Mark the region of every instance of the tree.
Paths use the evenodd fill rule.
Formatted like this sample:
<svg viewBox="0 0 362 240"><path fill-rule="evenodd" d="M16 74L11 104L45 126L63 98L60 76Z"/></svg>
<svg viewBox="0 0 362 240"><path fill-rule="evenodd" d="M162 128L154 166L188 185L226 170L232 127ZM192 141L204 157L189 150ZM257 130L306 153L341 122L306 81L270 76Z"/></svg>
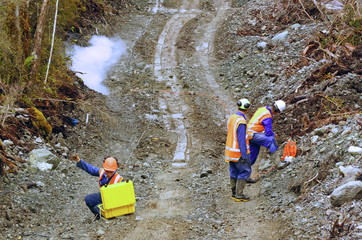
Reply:
<svg viewBox="0 0 362 240"><path fill-rule="evenodd" d="M34 55L34 59L30 74L30 79L29 83L31 83L35 81L37 77L38 71L39 70L42 42L42 38L44 31L45 26L45 22L49 7L50 0L43 0L43 1L40 14L38 19L37 26L34 39L34 46L33 51Z"/></svg>

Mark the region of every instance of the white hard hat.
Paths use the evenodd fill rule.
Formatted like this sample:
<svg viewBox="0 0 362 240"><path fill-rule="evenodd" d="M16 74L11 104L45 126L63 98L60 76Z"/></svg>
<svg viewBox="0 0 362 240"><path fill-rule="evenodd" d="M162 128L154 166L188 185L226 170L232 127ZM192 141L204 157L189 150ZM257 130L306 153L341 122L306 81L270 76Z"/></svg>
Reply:
<svg viewBox="0 0 362 240"><path fill-rule="evenodd" d="M249 100L245 98L238 100L237 103L238 108L242 110L247 110L250 106L251 105Z"/></svg>
<svg viewBox="0 0 362 240"><path fill-rule="evenodd" d="M282 100L278 100L274 102L274 107L275 105L276 109L280 110L278 111L281 112L286 108L286 103Z"/></svg>

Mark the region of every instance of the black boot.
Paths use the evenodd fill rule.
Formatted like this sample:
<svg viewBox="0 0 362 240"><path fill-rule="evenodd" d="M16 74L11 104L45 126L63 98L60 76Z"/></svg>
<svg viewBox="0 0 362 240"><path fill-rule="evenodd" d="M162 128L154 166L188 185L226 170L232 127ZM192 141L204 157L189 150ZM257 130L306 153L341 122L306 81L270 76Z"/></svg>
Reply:
<svg viewBox="0 0 362 240"><path fill-rule="evenodd" d="M250 197L244 194L243 193L245 187L247 182L247 180L243 179L237 179L236 186L236 195L234 200L238 202L242 201L246 202L246 201L250 200Z"/></svg>
<svg viewBox="0 0 362 240"><path fill-rule="evenodd" d="M257 181L257 180L249 177L247 180L247 183L256 183Z"/></svg>
<svg viewBox="0 0 362 240"><path fill-rule="evenodd" d="M234 199L235 199L236 191L236 185L237 179L233 178L230 178L230 186L232 191L232 195L231 198Z"/></svg>

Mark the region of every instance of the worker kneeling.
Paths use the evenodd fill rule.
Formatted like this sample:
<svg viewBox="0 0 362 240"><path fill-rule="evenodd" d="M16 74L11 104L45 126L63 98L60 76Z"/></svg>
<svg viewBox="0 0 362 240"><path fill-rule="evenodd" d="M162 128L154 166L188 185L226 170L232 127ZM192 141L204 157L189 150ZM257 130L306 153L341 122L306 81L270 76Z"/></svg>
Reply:
<svg viewBox="0 0 362 240"><path fill-rule="evenodd" d="M249 144L246 132L247 128L247 123L245 115L250 106L250 102L246 99L240 99L237 103L238 108L238 112L230 117L228 121L228 125L226 145L225 152L225 161L229 163L230 178L230 182L232 193L231 198L238 202L243 201L248 201L250 198L245 194L243 192L251 173L251 166L249 154Z"/></svg>
<svg viewBox="0 0 362 240"><path fill-rule="evenodd" d="M103 162L103 168L99 168L95 167L84 161L79 158L78 154L75 154L72 156L73 160L77 162L76 166L82 169L88 173L93 176L98 176L99 178L98 182L100 187L105 185L109 185L121 182L124 182L124 179L117 173L118 161L115 157L106 157ZM98 206L102 204L102 197L100 192L89 194L84 197L84 199L86 204L90 210L96 217L97 220L100 219L100 211Z"/></svg>

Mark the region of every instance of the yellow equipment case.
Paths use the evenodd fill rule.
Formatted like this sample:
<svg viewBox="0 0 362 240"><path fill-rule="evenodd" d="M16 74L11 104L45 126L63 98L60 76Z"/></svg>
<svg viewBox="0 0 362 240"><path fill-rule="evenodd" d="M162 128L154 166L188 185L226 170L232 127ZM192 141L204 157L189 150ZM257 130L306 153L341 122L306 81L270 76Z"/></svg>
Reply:
<svg viewBox="0 0 362 240"><path fill-rule="evenodd" d="M106 186L101 187L100 192L101 192L102 204L98 206L103 217L107 218L111 218L127 214L134 213L135 211L135 195L134 191L133 182L129 180L125 181L127 182L122 182Z"/></svg>

